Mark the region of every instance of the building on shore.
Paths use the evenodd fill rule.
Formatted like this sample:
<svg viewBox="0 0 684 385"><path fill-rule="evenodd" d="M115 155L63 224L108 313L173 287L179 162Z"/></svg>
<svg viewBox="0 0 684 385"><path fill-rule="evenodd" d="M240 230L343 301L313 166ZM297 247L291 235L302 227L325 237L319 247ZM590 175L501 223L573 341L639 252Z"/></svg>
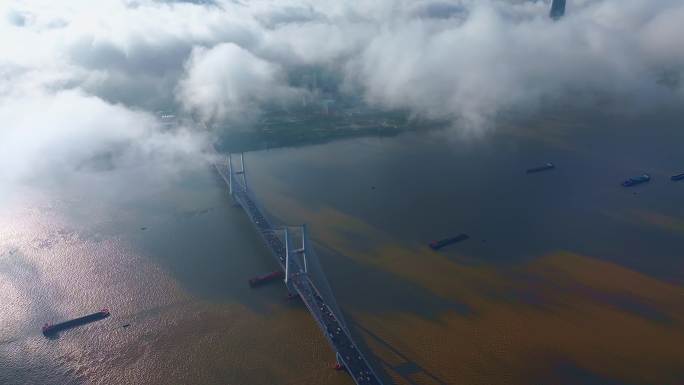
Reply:
<svg viewBox="0 0 684 385"><path fill-rule="evenodd" d="M550 17L555 20L557 20L564 16L566 3L566 0L553 0L551 9L550 13Z"/></svg>

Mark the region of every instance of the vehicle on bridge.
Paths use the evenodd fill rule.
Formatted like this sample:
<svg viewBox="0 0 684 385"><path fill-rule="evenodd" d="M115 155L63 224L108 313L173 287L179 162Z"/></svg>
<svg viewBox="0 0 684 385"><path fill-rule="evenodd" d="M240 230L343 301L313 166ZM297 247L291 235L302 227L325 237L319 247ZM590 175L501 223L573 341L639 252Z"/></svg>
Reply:
<svg viewBox="0 0 684 385"><path fill-rule="evenodd" d="M288 230L294 226L276 226L269 218L248 189L244 164L244 154L240 155L240 170L234 171L230 153L225 164L214 163L214 167L228 186L231 197L244 211L281 267L280 271L253 278L255 285L266 280L276 279L281 273L289 294L288 298L300 298L307 308L335 351L338 365L346 370L357 384L383 384L380 379L355 343L347 328L323 273L319 267L316 281L310 272L309 263L316 261L314 249L308 244L306 225L297 226L301 234L301 247L295 247Z"/></svg>

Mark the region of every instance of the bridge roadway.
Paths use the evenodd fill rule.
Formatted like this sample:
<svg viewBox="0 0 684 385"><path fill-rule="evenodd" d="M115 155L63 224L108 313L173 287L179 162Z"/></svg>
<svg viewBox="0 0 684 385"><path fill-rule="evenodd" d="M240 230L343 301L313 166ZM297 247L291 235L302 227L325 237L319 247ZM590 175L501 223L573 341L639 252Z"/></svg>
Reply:
<svg viewBox="0 0 684 385"><path fill-rule="evenodd" d="M297 259L290 256L290 268L294 267L295 272L290 274L289 282L307 307L333 348L337 354L337 358L358 385L383 384L354 342L353 339L341 320L335 315ZM282 269L286 272L286 247L277 235L276 230L262 213L255 201L250 196L245 186L232 175L233 196L237 203L241 206L257 229ZM214 165L218 173L229 186L231 181L221 165L215 163ZM230 174L232 169L227 170Z"/></svg>

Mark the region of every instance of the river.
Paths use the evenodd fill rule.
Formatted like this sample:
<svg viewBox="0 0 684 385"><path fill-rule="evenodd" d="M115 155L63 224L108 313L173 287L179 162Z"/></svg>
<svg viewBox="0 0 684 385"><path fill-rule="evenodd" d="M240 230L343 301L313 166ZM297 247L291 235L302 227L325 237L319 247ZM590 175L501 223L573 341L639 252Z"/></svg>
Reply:
<svg viewBox="0 0 684 385"><path fill-rule="evenodd" d="M393 136L351 138L324 143L246 152L248 183L263 205L286 224L307 223L328 278L356 336L366 345L386 377L397 384L676 384L684 380L684 259L684 205L684 182L671 182L668 176L684 171L683 133L679 121L658 116L559 119L551 116L524 123L516 122L475 133L433 129L412 131ZM348 376L330 369L335 357L303 305L285 299L286 291L280 283L250 290L246 279L277 268L242 211L231 206L226 189L207 164L195 163L162 178L153 176L155 169L108 169L90 173L86 178L35 183L12 192L0 206L0 384L150 383L155 384L352 384ZM40 332L40 325L93 312L108 306L113 316L47 340ZM426 243L466 232L471 238L435 253ZM646 172L652 176L651 182L628 189L620 186L622 180ZM524 170L551 161L555 170L527 175Z"/></svg>

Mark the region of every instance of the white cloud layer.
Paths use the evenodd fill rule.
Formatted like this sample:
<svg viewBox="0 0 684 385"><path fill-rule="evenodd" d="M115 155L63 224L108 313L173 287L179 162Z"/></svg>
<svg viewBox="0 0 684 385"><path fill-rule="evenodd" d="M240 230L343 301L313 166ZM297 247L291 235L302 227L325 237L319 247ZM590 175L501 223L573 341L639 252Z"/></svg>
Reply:
<svg viewBox="0 0 684 385"><path fill-rule="evenodd" d="M684 56L681 39L684 34L684 3L680 0L568 0L566 17L555 23L548 18L549 1L499 0L351 0L273 0L229 1L77 0L56 2L51 0L4 0L0 5L0 141L1 177L19 179L35 173L47 159L71 169L97 149L115 142L128 141L131 152L140 154L152 146L167 147L171 153L201 147L202 135L165 131L156 121L155 110L185 110L205 121L234 121L249 118L263 109L297 102L306 91L297 77L315 68L335 74L342 81L334 88L356 93L369 104L382 108L399 108L430 117L456 119L478 128L503 111L533 112L546 105L589 104L615 105L630 110L665 105L681 105Z"/></svg>
<svg viewBox="0 0 684 385"><path fill-rule="evenodd" d="M11 87L42 86L61 89L78 88L109 101L149 109L184 106L197 111L204 118L226 119L268 103L299 97L287 75L306 66L319 66L339 73L347 82L348 89L361 90L363 98L381 107L410 109L417 113L443 117L462 116L480 121L503 109L536 107L542 99L561 100L577 93L629 99L639 102L682 97L679 81L684 65L684 51L678 41L684 33L684 3L677 0L569 0L567 17L555 23L548 18L548 1L445 0L441 1L374 0L360 1L254 0L241 3L229 1L201 2L125 1L119 0L55 2L8 0L0 9L5 17L1 24L3 91Z"/></svg>
<svg viewBox="0 0 684 385"><path fill-rule="evenodd" d="M197 112L202 121L221 120L242 120L249 119L249 113L258 110L260 106L293 100L299 92L287 84L287 80L280 66L262 59L233 43L222 43L211 48L195 47L185 65L186 75L180 80L177 92L177 97L182 106L191 112Z"/></svg>
<svg viewBox="0 0 684 385"><path fill-rule="evenodd" d="M16 95L0 102L0 120L3 124L0 146L0 198L11 193L14 186L26 182L37 182L42 185L58 186L64 182L90 180L95 173L119 170L136 177L126 181L120 181L118 186L110 185L104 189L118 188L122 191L131 191L134 186L142 181L163 181L204 158L203 151L207 144L207 136L182 126L177 127L172 130L165 129L155 115L106 102L96 96L86 95L80 91L62 91Z"/></svg>

